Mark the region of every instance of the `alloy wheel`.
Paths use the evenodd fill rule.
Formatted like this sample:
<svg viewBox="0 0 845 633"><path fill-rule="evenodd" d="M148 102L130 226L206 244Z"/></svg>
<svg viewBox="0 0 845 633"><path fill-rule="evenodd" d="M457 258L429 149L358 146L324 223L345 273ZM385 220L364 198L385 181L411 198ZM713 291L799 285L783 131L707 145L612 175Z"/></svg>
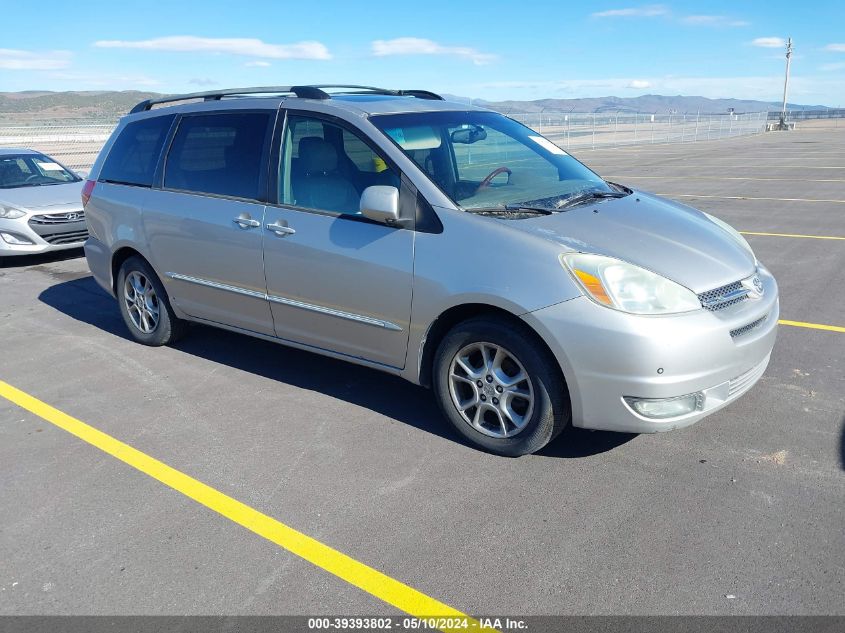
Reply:
<svg viewBox="0 0 845 633"><path fill-rule="evenodd" d="M133 271L128 274L124 283L124 302L133 325L142 333L147 334L154 332L159 322L159 316L160 304L154 288L150 280L142 273L138 271Z"/></svg>
<svg viewBox="0 0 845 633"><path fill-rule="evenodd" d="M465 422L479 432L494 438L506 438L514 436L523 430L530 420L534 405L534 393L529 375L515 355L500 345L484 342L476 342L463 347L451 360L449 372L449 389L453 404Z"/></svg>

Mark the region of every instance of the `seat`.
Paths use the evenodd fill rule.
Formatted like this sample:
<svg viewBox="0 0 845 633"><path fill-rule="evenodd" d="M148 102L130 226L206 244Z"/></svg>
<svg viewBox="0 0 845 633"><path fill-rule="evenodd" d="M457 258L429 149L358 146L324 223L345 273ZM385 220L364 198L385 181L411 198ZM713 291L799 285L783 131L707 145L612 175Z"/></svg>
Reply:
<svg viewBox="0 0 845 633"><path fill-rule="evenodd" d="M22 184L25 180L25 175L17 163L10 160L7 160L0 162L0 185L4 186L17 185Z"/></svg>
<svg viewBox="0 0 845 633"><path fill-rule="evenodd" d="M302 137L298 144L299 164L297 170L292 175L292 189L296 205L305 207L351 214L358 214L360 197L353 184L338 171L338 155L334 146L321 137Z"/></svg>

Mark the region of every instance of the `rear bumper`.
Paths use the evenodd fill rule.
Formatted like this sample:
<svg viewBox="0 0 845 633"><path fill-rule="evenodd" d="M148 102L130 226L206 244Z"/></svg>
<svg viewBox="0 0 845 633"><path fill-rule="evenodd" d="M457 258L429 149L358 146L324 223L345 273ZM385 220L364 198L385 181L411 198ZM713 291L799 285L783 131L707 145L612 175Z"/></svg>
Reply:
<svg viewBox="0 0 845 633"><path fill-rule="evenodd" d="M560 364L570 392L573 425L585 428L638 433L648 433L672 430L690 425L736 400L753 386L765 371L775 342L779 315L778 290L774 278L761 266L760 276L765 288L762 299L746 301L719 312L701 310L685 314L654 317L634 316L599 306L584 296L522 316L546 341ZM700 392L700 407L693 412L672 418L658 419L642 417L626 404L624 397L655 399L673 398Z"/></svg>
<svg viewBox="0 0 845 633"><path fill-rule="evenodd" d="M111 265L111 254L104 244L92 236L84 242L84 250L88 265L94 278L100 286L110 294L114 295Z"/></svg>

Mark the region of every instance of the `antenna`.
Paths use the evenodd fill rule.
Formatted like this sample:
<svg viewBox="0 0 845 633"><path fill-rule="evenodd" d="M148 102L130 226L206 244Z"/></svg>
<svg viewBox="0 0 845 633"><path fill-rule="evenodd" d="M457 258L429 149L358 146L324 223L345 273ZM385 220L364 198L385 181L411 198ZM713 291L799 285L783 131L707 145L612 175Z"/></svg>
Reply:
<svg viewBox="0 0 845 633"><path fill-rule="evenodd" d="M792 40L790 36L787 41L786 50L786 65L785 78L782 109L780 121L780 129L783 130L787 129L786 124L786 113L788 90L790 70L791 58L793 51Z"/></svg>

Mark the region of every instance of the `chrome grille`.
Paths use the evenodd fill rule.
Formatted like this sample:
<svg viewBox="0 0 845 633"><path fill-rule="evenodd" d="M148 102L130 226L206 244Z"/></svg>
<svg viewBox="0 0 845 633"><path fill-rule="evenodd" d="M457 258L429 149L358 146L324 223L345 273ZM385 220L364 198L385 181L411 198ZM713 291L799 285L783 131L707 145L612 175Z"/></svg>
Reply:
<svg viewBox="0 0 845 633"><path fill-rule="evenodd" d="M760 325L768 318L764 316L760 318L739 328L730 331L730 336L734 338L741 336L749 332Z"/></svg>
<svg viewBox="0 0 845 633"><path fill-rule="evenodd" d="M65 213L33 215L28 222L32 225L36 224L38 225L61 224L76 222L83 222L86 218L83 210Z"/></svg>
<svg viewBox="0 0 845 633"><path fill-rule="evenodd" d="M704 292L698 295L701 305L706 309L712 311L718 311L746 300L749 291L740 280L721 287Z"/></svg>

